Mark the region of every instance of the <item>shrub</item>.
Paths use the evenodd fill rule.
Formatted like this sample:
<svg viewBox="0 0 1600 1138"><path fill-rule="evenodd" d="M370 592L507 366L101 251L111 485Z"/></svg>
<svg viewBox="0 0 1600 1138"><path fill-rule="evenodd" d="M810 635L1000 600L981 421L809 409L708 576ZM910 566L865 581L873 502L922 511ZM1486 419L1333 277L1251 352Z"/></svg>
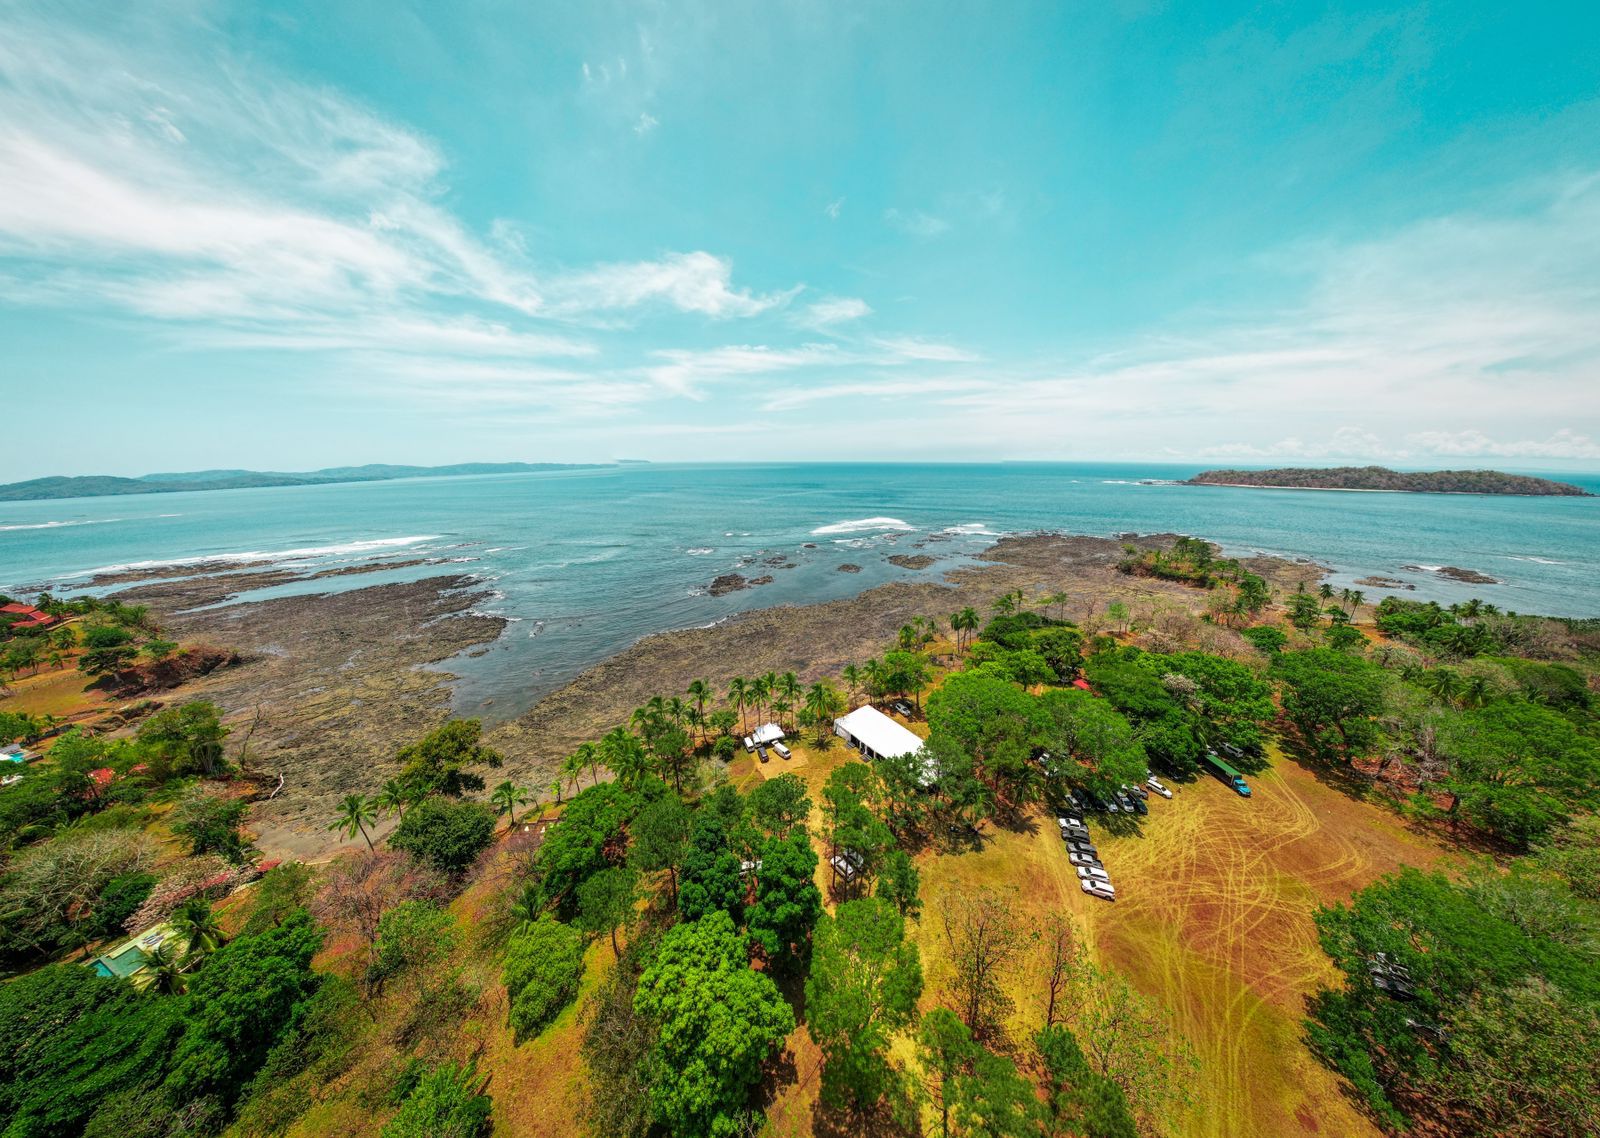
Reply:
<svg viewBox="0 0 1600 1138"><path fill-rule="evenodd" d="M447 875L460 878L493 839L495 817L491 809L481 804L430 797L408 811L389 840L389 844Z"/></svg>
<svg viewBox="0 0 1600 1138"><path fill-rule="evenodd" d="M492 1103L489 1096L477 1093L474 1087L477 1077L475 1067L468 1065L458 1066L447 1063L419 1078L406 1096L399 1112L382 1129L382 1138L478 1138L488 1131Z"/></svg>
<svg viewBox="0 0 1600 1138"><path fill-rule="evenodd" d="M509 945L502 976L510 1001L510 1021L519 1043L536 1036L575 998L584 968L582 936L578 931L545 913L527 931L514 936Z"/></svg>

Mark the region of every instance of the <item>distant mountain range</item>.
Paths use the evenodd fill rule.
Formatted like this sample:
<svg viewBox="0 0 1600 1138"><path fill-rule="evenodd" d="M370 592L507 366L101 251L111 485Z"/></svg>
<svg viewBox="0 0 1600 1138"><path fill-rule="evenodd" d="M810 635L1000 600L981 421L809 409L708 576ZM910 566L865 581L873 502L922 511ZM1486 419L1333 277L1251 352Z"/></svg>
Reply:
<svg viewBox="0 0 1600 1138"><path fill-rule="evenodd" d="M417 477L457 476L603 468L613 464L511 463L467 463L431 467L381 464L329 468L307 472L281 472L238 470L215 470L151 474L135 478L112 476L45 477L0 486L0 501L33 500L306 485L381 481Z"/></svg>
<svg viewBox="0 0 1600 1138"><path fill-rule="evenodd" d="M1431 493L1459 493L1534 496L1594 496L1580 487L1569 483L1487 470L1467 470L1424 472L1399 472L1379 466L1328 468L1283 468L1264 470L1213 470L1203 472L1188 480L1188 484L1277 488L1342 490L1374 490Z"/></svg>

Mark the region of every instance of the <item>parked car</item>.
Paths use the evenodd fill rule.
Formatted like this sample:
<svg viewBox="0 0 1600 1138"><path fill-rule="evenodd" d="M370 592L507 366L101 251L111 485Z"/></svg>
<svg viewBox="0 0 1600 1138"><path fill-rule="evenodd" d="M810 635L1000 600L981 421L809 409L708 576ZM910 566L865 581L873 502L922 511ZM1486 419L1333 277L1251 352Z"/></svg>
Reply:
<svg viewBox="0 0 1600 1138"><path fill-rule="evenodd" d="M754 753L756 746L753 737L747 736L743 738L743 746L747 753Z"/></svg>
<svg viewBox="0 0 1600 1138"><path fill-rule="evenodd" d="M1091 896L1115 902L1115 889L1108 885L1094 880L1080 880L1080 885L1083 892Z"/></svg>
<svg viewBox="0 0 1600 1138"><path fill-rule="evenodd" d="M1087 797L1084 793L1075 789L1068 791L1066 797L1068 802L1075 808L1080 811L1086 808L1087 802Z"/></svg>
<svg viewBox="0 0 1600 1138"><path fill-rule="evenodd" d="M1148 815L1148 808L1144 798L1136 794L1131 794L1127 796L1134 812L1140 815Z"/></svg>
<svg viewBox="0 0 1600 1138"><path fill-rule="evenodd" d="M1085 824L1082 817L1076 814L1064 814L1057 817L1058 826L1063 828L1072 827L1083 827Z"/></svg>
<svg viewBox="0 0 1600 1138"><path fill-rule="evenodd" d="M1089 866L1080 865L1075 868L1079 879L1089 879L1098 880L1110 886L1110 878L1108 873L1101 865Z"/></svg>
<svg viewBox="0 0 1600 1138"><path fill-rule="evenodd" d="M778 754L782 759L789 759L792 755L791 751L782 741L772 743L772 750Z"/></svg>
<svg viewBox="0 0 1600 1138"><path fill-rule="evenodd" d="M1088 792L1084 792L1086 802L1089 808L1102 812L1120 812L1120 807L1113 801L1106 800Z"/></svg>
<svg viewBox="0 0 1600 1138"><path fill-rule="evenodd" d="M1069 863L1080 869L1087 868L1101 868L1102 864L1096 856L1069 851Z"/></svg>
<svg viewBox="0 0 1600 1138"><path fill-rule="evenodd" d="M1146 779L1146 786L1151 790L1165 798L1170 800L1173 796L1173 792L1163 784L1155 776L1151 775Z"/></svg>
<svg viewBox="0 0 1600 1138"><path fill-rule="evenodd" d="M1088 840L1090 836L1090 832L1086 826L1069 826L1061 827L1061 835L1063 839L1075 839Z"/></svg>
<svg viewBox="0 0 1600 1138"><path fill-rule="evenodd" d="M1075 853L1089 857L1099 859L1098 851L1094 846L1086 841L1068 841L1067 846L1070 853Z"/></svg>
<svg viewBox="0 0 1600 1138"><path fill-rule="evenodd" d="M1135 812L1135 806L1129 795L1122 791L1117 791L1113 797L1116 804L1122 811L1130 814Z"/></svg>
<svg viewBox="0 0 1600 1138"><path fill-rule="evenodd" d="M912 718L914 710L913 707L909 702L902 700L896 700L890 703L891 710L905 718Z"/></svg>
<svg viewBox="0 0 1600 1138"><path fill-rule="evenodd" d="M1148 790L1142 785L1131 785L1124 783L1120 789L1136 797L1148 799Z"/></svg>
<svg viewBox="0 0 1600 1138"><path fill-rule="evenodd" d="M766 745L757 745L756 752L761 762L765 763L769 761L768 751Z"/></svg>
<svg viewBox="0 0 1600 1138"><path fill-rule="evenodd" d="M1240 759L1244 758L1244 751L1233 744L1223 743L1218 746L1222 753L1233 759Z"/></svg>

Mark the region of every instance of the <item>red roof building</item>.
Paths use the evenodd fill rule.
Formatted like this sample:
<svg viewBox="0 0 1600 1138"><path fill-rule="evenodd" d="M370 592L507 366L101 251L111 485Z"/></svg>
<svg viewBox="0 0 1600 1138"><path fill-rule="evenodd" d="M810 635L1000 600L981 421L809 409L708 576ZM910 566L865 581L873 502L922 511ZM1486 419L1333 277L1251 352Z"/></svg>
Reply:
<svg viewBox="0 0 1600 1138"><path fill-rule="evenodd" d="M1088 682L1080 677L1072 681L1072 686L1080 690L1092 692L1092 688Z"/></svg>
<svg viewBox="0 0 1600 1138"><path fill-rule="evenodd" d="M17 602L13 602L0 607L0 614L16 618L10 622L9 627L14 630L21 629L39 629L46 628L58 623L58 618L45 613L33 606Z"/></svg>

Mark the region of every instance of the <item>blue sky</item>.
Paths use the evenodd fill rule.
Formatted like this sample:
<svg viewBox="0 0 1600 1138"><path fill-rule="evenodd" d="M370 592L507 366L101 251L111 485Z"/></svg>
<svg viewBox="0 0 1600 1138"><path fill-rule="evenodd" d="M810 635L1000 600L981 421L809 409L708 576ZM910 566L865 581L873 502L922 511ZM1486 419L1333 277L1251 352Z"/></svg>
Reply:
<svg viewBox="0 0 1600 1138"><path fill-rule="evenodd" d="M9 407L44 411L66 426L38 436L8 432L0 478L225 466L290 469L368 461L782 458L1117 459L1600 468L1600 6L1591 4L1249 5L1105 1L1049 4L215 3L37 4L0 0L0 386Z"/></svg>

